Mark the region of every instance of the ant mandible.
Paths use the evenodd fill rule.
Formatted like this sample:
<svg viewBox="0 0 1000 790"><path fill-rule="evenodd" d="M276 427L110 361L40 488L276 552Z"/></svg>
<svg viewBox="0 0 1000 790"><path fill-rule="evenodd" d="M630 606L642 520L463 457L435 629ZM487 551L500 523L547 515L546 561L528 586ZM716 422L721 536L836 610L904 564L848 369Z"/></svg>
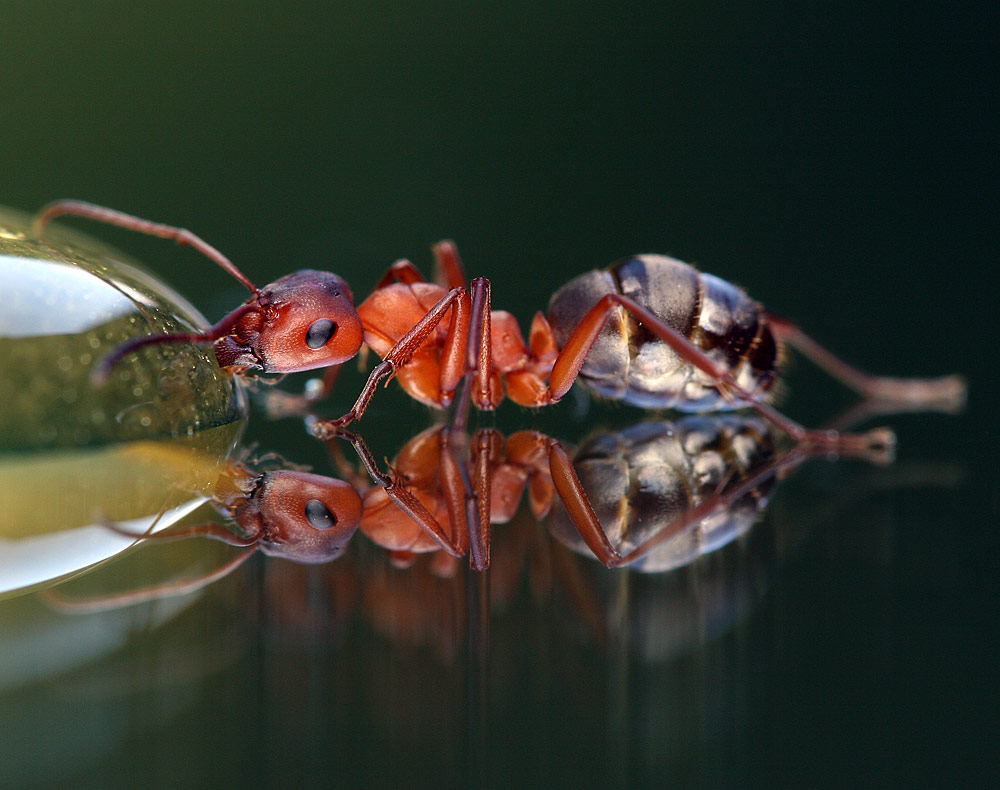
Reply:
<svg viewBox="0 0 1000 790"><path fill-rule="evenodd" d="M441 284L428 283L412 263L402 259L392 265L366 300L355 310L350 286L336 274L310 270L295 272L259 290L227 257L190 232L83 202L66 200L47 205L35 219L36 236L57 215L79 216L174 240L199 250L251 290L252 298L203 333L146 336L125 343L100 362L95 376L102 379L125 354L147 345L170 342L212 342L220 365L231 369L286 373L340 365L356 355L364 342L381 356L351 411L338 419L315 422L314 435L324 439L363 415L380 381L394 374L411 397L441 409L449 406L462 379L473 378L472 400L479 409L494 409L506 395L519 404L532 407L558 403L578 377L599 394L643 407L698 411L753 408L795 440L834 451L881 446L894 440L884 428L860 435L808 430L769 405L767 399L777 378L780 345L792 345L839 381L868 399L920 406L942 403L954 406L964 400L965 384L959 376L917 380L874 376L854 368L817 343L792 322L767 311L734 285L664 255L638 255L573 279L552 295L547 316L538 311L532 321L527 344L512 314L491 309L489 280L477 277L468 288L455 243L445 240L433 246Z"/></svg>

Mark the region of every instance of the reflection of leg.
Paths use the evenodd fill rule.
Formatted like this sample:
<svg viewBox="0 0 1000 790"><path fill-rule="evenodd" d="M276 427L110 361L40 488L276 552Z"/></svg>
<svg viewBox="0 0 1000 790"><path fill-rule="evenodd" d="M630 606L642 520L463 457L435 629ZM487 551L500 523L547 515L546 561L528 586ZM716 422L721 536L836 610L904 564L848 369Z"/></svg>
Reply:
<svg viewBox="0 0 1000 790"><path fill-rule="evenodd" d="M474 463L471 468L474 476L472 483L475 501L475 508L469 508L469 520L471 564L475 570L483 570L489 567L491 554L491 528L493 473L499 462L503 446L503 438L499 432L493 429L483 429L476 432L475 437Z"/></svg>
<svg viewBox="0 0 1000 790"><path fill-rule="evenodd" d="M394 469L390 476L382 472L363 439L358 435L345 430L334 428L328 438L339 437L350 442L355 449L373 481L384 489L391 500L405 513L430 537L447 552L457 557L463 556L467 551L467 546L462 538L463 530L453 528L454 535L449 535L444 528L410 490L406 486Z"/></svg>
<svg viewBox="0 0 1000 790"><path fill-rule="evenodd" d="M47 602L57 610L77 614L84 614L111 610L148 601L187 594L201 589L223 578L234 571L255 553L256 548L249 548L239 553L213 571L196 577L184 577L173 581L110 595L85 598L73 598L63 595L56 589L48 589L43 593Z"/></svg>
<svg viewBox="0 0 1000 790"><path fill-rule="evenodd" d="M239 537L220 525L210 522L204 524L152 533L148 532L136 533L125 529L112 522L104 522L104 526L110 530L125 537L134 538L143 541L149 540L162 542L179 540L197 536L210 538L232 546L243 547L255 546L260 536Z"/></svg>
<svg viewBox="0 0 1000 790"><path fill-rule="evenodd" d="M697 504L689 508L664 526L650 537L613 563L614 566L626 566L639 560L657 547L696 527L713 516L728 509L736 502L778 474L786 473L796 468L807 458L817 453L798 447L791 450L727 489L718 491Z"/></svg>
<svg viewBox="0 0 1000 790"><path fill-rule="evenodd" d="M609 567L614 567L620 564L622 559L610 541L596 514L576 472L571 459L558 441L552 440L548 448L551 479L558 495L581 537L597 559Z"/></svg>

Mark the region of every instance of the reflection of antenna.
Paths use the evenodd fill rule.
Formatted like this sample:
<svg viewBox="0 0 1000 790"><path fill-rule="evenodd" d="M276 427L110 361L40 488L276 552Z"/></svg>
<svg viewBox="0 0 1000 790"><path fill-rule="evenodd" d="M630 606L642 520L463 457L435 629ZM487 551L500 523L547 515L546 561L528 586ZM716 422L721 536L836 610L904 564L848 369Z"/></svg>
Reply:
<svg viewBox="0 0 1000 790"><path fill-rule="evenodd" d="M62 595L57 588L46 589L42 593L47 602L59 611L71 614L86 614L100 612L137 604L172 596L178 596L195 592L228 575L241 565L255 553L256 549L252 548L240 553L219 567L199 576L185 577L172 581L115 594L85 598L78 598Z"/></svg>

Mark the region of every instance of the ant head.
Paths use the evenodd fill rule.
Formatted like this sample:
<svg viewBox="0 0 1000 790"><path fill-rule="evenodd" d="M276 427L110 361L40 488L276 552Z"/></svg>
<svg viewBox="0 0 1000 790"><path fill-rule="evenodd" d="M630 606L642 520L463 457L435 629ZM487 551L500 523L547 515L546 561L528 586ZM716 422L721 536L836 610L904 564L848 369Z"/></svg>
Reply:
<svg viewBox="0 0 1000 790"><path fill-rule="evenodd" d="M278 280L259 291L257 301L262 311L263 322L256 327L256 336L248 341L268 372L292 373L340 364L358 355L365 333L353 303L353 295L346 281L332 273L310 270L301 270Z"/></svg>
<svg viewBox="0 0 1000 790"><path fill-rule="evenodd" d="M310 564L332 561L341 555L358 527L362 513L361 498L352 486L341 480L293 470L274 470L261 475L253 491L235 515L238 523L258 534L257 544L265 554Z"/></svg>

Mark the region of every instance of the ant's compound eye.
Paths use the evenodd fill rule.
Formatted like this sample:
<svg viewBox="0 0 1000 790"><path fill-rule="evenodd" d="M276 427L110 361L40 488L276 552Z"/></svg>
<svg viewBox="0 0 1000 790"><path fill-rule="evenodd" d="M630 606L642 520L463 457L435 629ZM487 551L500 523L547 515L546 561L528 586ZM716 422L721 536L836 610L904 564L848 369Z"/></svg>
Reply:
<svg viewBox="0 0 1000 790"><path fill-rule="evenodd" d="M309 348L314 349L320 348L326 344L336 332L337 328L337 324L333 321L329 319L319 319L311 324L306 335L306 343Z"/></svg>
<svg viewBox="0 0 1000 790"><path fill-rule="evenodd" d="M318 530L326 530L332 528L336 523L336 518L323 502L316 499L312 499L307 502L305 506L305 515L311 526Z"/></svg>

